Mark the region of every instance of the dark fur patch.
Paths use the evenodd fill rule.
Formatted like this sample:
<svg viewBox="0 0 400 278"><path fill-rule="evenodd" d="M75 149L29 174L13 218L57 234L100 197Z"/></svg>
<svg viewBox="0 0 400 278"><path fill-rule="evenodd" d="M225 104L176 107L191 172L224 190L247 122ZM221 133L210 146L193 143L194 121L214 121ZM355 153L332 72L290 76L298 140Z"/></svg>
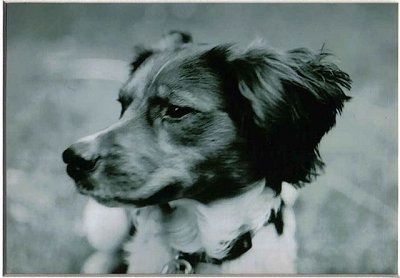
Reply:
<svg viewBox="0 0 400 278"><path fill-rule="evenodd" d="M285 205L283 201L282 201L279 209L277 213L273 208L271 211L271 213L268 221L263 225L265 226L269 224L273 223L278 234L279 235L283 234L284 225L283 218L283 212Z"/></svg>
<svg viewBox="0 0 400 278"><path fill-rule="evenodd" d="M192 42L192 36L188 33L180 31L174 30L173 30L168 33L169 35L178 34L181 36L182 43L187 43Z"/></svg>
<svg viewBox="0 0 400 278"><path fill-rule="evenodd" d="M282 55L270 49L264 48L255 48L243 53L237 53L229 46L221 46L212 49L203 56L209 59L209 63L214 68L225 83L226 96L230 104L228 108L231 116L239 127L239 133L247 139L250 153L254 155L254 160L258 169L263 172L269 185L279 192L281 183L285 181L299 186L312 180L323 166L318 150L318 145L323 135L335 125L336 115L342 111L343 104L351 98L345 95L342 88L350 89L351 80L347 74L342 71L334 64L325 59L330 55L324 52L314 53L305 49L296 49Z"/></svg>
<svg viewBox="0 0 400 278"><path fill-rule="evenodd" d="M130 74L132 75L134 71L136 71L139 67L142 64L151 56L154 54L154 51L150 49L147 49L143 47L137 46L136 48L135 46L136 55L131 64L130 63L131 69Z"/></svg>

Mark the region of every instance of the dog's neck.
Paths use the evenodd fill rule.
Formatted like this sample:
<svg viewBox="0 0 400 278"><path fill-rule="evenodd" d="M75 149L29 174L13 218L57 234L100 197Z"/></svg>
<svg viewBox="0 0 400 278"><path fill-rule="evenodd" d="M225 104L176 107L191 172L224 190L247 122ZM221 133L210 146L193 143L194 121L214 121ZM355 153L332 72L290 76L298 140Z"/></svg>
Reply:
<svg viewBox="0 0 400 278"><path fill-rule="evenodd" d="M159 233L163 234L164 240L168 247L177 252L191 253L200 252L205 252L210 258L220 259L224 258L230 250L230 244L241 235L247 232L254 234L270 219L271 211L278 211L281 204L281 198L275 194L273 190L265 186L265 181L260 181L255 184L246 192L237 197L215 201L206 205L194 200L184 199L173 201L168 204L172 208L168 211L162 210L159 206L147 207L138 210L142 212L138 217L135 213L134 219L138 230L142 229L146 222L158 223Z"/></svg>

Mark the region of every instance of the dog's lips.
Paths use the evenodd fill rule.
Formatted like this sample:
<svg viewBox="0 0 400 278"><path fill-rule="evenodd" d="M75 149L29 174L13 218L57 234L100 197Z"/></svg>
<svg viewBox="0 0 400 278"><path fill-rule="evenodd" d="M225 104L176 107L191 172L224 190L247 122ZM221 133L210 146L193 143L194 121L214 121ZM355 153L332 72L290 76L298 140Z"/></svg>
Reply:
<svg viewBox="0 0 400 278"><path fill-rule="evenodd" d="M89 175L87 174L79 173L75 173L76 170L70 168L72 168L69 164L66 169L66 170L68 174L73 180L79 193L86 195L90 194L90 190L91 192L95 187L95 186L89 179Z"/></svg>
<svg viewBox="0 0 400 278"><path fill-rule="evenodd" d="M87 180L91 174L93 172L97 169L95 168L94 167L91 171L83 169L70 164L68 164L66 168L66 171L69 176L76 182L79 182L83 180Z"/></svg>
<svg viewBox="0 0 400 278"><path fill-rule="evenodd" d="M150 196L145 198L139 198L135 200L132 201L132 204L139 207L158 204L164 204L170 201L178 199L182 197L182 187L179 186L179 184L171 184L167 186L166 186L153 194L153 195Z"/></svg>
<svg viewBox="0 0 400 278"><path fill-rule="evenodd" d="M181 188L175 184L171 184L158 191L152 195L148 197L142 198L141 197L137 198L132 198L132 199L124 197L116 196L104 197L93 194L93 192L83 190L82 192L80 189L80 193L91 196L101 203L107 206L130 205L137 207L142 207L152 205L156 205L168 203L170 201L175 200L181 198Z"/></svg>
<svg viewBox="0 0 400 278"><path fill-rule="evenodd" d="M98 202L106 206L111 207L116 207L121 206L121 202L119 202L115 200L112 198L104 198L96 196L91 196Z"/></svg>
<svg viewBox="0 0 400 278"><path fill-rule="evenodd" d="M67 174L73 179L77 187L78 191L82 194L87 195L89 191L93 190L95 187L95 185L90 179L91 174L96 171L97 167L97 164L93 169L89 170L82 169L71 164L67 164L66 169Z"/></svg>

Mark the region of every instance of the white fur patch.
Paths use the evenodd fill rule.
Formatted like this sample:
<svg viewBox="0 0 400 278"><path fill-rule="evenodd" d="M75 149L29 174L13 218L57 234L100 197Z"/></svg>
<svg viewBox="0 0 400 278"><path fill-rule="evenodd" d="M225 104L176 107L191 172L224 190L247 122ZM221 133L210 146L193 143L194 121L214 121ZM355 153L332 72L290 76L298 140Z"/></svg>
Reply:
<svg viewBox="0 0 400 278"><path fill-rule="evenodd" d="M90 244L98 250L105 252L112 252L117 250L128 235L130 224L129 220L123 208L112 208L104 206L91 199L90 198L84 210L83 217L83 228Z"/></svg>
<svg viewBox="0 0 400 278"><path fill-rule="evenodd" d="M270 216L271 209L278 211L281 201L270 188L264 186L264 180L247 192L237 197L218 201L206 205L193 200L183 199L169 202L174 211L166 216L158 206L143 208L131 211L132 219L137 228L137 232L130 243L125 246L125 250L130 254L127 259L129 264L128 273L160 273L163 266L172 259L180 251L191 253L198 251L204 251L212 258L224 258L227 254L227 244L246 231L251 231L254 235L252 239L252 248L237 259L225 262L220 266L201 264L196 268L196 273L248 274L253 273L261 274L290 273L295 273L296 244L294 235L295 231L295 221L291 206L285 206L283 213L284 231L282 235L278 235L274 225L262 226Z"/></svg>
<svg viewBox="0 0 400 278"><path fill-rule="evenodd" d="M162 215L160 209L157 207L146 207L131 212L133 217L135 218L136 233L132 240L126 244L124 248L129 254L127 259L128 263L128 273L137 273L142 274L161 273L162 268L166 262L170 261L173 257L173 250L168 246L165 235L163 231ZM141 213L138 215L135 213Z"/></svg>

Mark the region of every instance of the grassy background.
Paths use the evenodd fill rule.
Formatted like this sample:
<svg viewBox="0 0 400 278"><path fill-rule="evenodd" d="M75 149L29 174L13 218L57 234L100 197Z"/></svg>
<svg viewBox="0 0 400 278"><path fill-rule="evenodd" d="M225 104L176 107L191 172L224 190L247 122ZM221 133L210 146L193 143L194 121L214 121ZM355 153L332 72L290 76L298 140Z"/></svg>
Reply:
<svg viewBox="0 0 400 278"><path fill-rule="evenodd" d="M299 248L299 272L304 273L353 273L397 273L397 31L397 4L145 4L7 4L6 9L6 122L6 195L5 272L10 273L47 274L78 273L83 260L92 252L81 231L81 210L86 199L75 192L72 182L66 175L60 156L63 149L77 139L109 125L117 119L119 108L116 99L119 82L84 77L75 79L63 71L75 58L117 59L129 62L134 44L155 42L162 34L174 29L190 31L198 42L234 42L247 43L258 37L265 38L270 45L284 50L301 46L318 49L324 44L336 54L336 62L353 77L352 102L347 105L335 128L321 143L321 154L327 165L324 175L303 189L296 204Z"/></svg>

